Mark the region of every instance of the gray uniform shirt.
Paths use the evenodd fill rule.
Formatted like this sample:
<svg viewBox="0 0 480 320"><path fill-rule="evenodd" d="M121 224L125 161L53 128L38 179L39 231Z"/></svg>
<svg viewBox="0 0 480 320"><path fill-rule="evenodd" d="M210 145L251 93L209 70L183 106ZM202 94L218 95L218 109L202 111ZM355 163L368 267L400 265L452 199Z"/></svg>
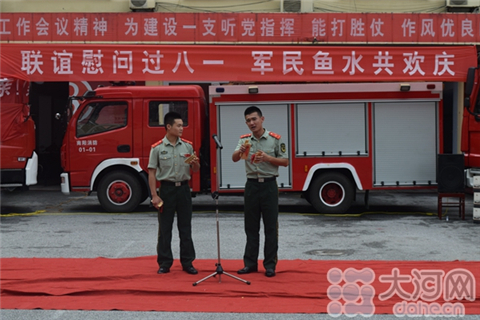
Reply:
<svg viewBox="0 0 480 320"><path fill-rule="evenodd" d="M278 158L288 158L286 146L280 136L265 129L264 133L258 140L252 135L254 134L246 135L241 137L235 150L239 150L246 140L250 141L251 146L248 157L245 161L245 166L247 178L267 178L275 176L278 176L278 167L268 162L254 163L251 162L251 158L258 150L262 150L269 155Z"/></svg>
<svg viewBox="0 0 480 320"><path fill-rule="evenodd" d="M185 140L179 138L175 145L171 144L165 136L162 140L152 145L148 166L149 169L156 169L156 177L157 181L166 180L174 182L189 180L191 179L190 170L190 165L184 162L194 152L192 144Z"/></svg>

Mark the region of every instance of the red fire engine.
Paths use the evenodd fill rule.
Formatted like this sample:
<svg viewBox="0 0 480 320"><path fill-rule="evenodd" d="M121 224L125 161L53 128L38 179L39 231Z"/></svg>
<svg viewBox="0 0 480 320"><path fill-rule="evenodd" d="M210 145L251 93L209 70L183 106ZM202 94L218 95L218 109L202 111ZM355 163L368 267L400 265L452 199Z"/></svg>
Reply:
<svg viewBox="0 0 480 320"><path fill-rule="evenodd" d="M413 82L409 83L373 83L238 85L210 86L208 107L202 90L199 86L113 87L99 88L80 97L81 104L70 120L64 139L61 154L64 171L62 175L62 191L67 194L71 191L96 192L101 205L109 212L131 212L149 196L146 170L151 144L164 137L163 115L171 110L182 114L184 121L183 137L191 141L202 161L202 171L192 175L191 188L194 193L215 190L224 193L242 193L245 180L244 166L232 163L231 156L241 134L249 133L242 114L247 106L258 105L266 117L264 127L281 135L287 145L290 161L290 167L280 168L278 182L281 192L302 192L308 201L320 212L345 212L355 199L357 190L436 188L436 157L442 153L442 96L443 84L439 82ZM479 168L480 124L478 120L478 107L465 114L468 136L467 166ZM212 134L217 135L224 148L217 149Z"/></svg>

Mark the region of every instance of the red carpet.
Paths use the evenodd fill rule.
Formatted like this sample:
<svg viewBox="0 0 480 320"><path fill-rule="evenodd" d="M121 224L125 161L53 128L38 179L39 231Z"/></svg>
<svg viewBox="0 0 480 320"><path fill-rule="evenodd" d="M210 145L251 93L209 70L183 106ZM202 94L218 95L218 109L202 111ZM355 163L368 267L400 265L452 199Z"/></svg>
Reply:
<svg viewBox="0 0 480 320"><path fill-rule="evenodd" d="M252 283L249 285L222 274L220 284L217 276L193 286L192 284L214 272L216 260L195 260L195 266L199 271L199 275L189 275L182 271L177 259L169 274L158 275L155 256L122 259L28 258L1 258L1 309L38 309L99 310L212 312L290 313L397 314L401 313L442 314L452 312L468 314L480 314L480 262L455 261L451 262L427 261L345 261L283 260L278 263L276 278L266 278L262 272L240 276ZM236 270L244 266L241 260L222 260L223 270L237 276Z"/></svg>

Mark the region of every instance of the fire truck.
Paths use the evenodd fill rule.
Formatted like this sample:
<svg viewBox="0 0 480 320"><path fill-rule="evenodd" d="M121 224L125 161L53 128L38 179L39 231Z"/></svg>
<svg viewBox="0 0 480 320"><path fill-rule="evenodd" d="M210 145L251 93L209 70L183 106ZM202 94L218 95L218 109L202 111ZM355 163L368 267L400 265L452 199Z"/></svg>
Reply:
<svg viewBox="0 0 480 320"><path fill-rule="evenodd" d="M287 146L290 165L279 169L278 185L281 192L301 192L317 211L324 213L342 213L348 210L359 191L403 189L436 188L437 155L443 153L442 132L443 83L437 82L384 83L331 83L237 85L233 84L209 86L208 99L201 87L193 85L173 86L123 86L101 87L71 99L81 102L76 112L71 115L61 150L61 160L64 171L61 175L61 192L95 192L103 208L109 212L130 212L149 197L147 166L151 145L165 136L163 117L169 110L182 114L184 125L183 138L191 141L201 160L202 170L193 174L190 184L193 193L216 191L225 194L242 194L246 178L243 164L232 163L231 156L241 135L249 132L244 120L243 110L252 105L258 106L265 116L264 127L280 135ZM462 147L465 155L465 163L471 176L480 168L480 110L477 102L478 74L472 68L467 86L469 93L464 114ZM222 144L221 149L213 136Z"/></svg>
<svg viewBox="0 0 480 320"><path fill-rule="evenodd" d="M28 96L29 82L21 79L1 77L0 80L1 91L0 106L1 135L0 144L0 165L1 169L0 188L5 189L12 190L16 188L25 189L37 183L38 161L38 157L35 151L35 124L30 115L30 110L28 104Z"/></svg>

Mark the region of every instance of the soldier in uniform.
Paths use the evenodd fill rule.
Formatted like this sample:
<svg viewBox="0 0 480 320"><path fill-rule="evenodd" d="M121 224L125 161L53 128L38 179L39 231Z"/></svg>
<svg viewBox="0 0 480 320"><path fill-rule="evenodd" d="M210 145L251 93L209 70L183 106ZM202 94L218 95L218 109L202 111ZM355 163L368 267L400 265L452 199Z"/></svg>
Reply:
<svg viewBox="0 0 480 320"><path fill-rule="evenodd" d="M158 219L159 225L157 247L157 262L159 266L158 274L168 273L173 263L173 256L171 248L172 230L175 213L177 213L177 224L180 240L180 261L184 271L190 274L198 274L192 263L196 257L191 232L192 206L190 187L188 183L191 177L190 170L197 172L200 167L199 160L195 155L192 143L181 138L183 131L183 122L179 113L169 111L164 118L164 123L166 130L166 134L164 138L151 146L148 168L149 172L149 185L151 192L153 206L158 209ZM156 193L157 181L160 181L160 193ZM192 160L189 164L187 159Z"/></svg>
<svg viewBox="0 0 480 320"><path fill-rule="evenodd" d="M286 147L280 136L263 128L264 117L260 109L254 105L247 108L244 112L246 123L252 133L241 136L237 146L232 156L233 162L238 162L245 152L250 152L245 160L245 166L247 178L244 196L244 224L247 241L244 256L244 268L238 270L239 275L258 271L258 267L260 219L263 218L265 238L263 267L264 265L266 277L274 277L277 262L278 240L278 186L276 180L279 166L288 166L289 162ZM247 139L250 147L246 146Z"/></svg>

